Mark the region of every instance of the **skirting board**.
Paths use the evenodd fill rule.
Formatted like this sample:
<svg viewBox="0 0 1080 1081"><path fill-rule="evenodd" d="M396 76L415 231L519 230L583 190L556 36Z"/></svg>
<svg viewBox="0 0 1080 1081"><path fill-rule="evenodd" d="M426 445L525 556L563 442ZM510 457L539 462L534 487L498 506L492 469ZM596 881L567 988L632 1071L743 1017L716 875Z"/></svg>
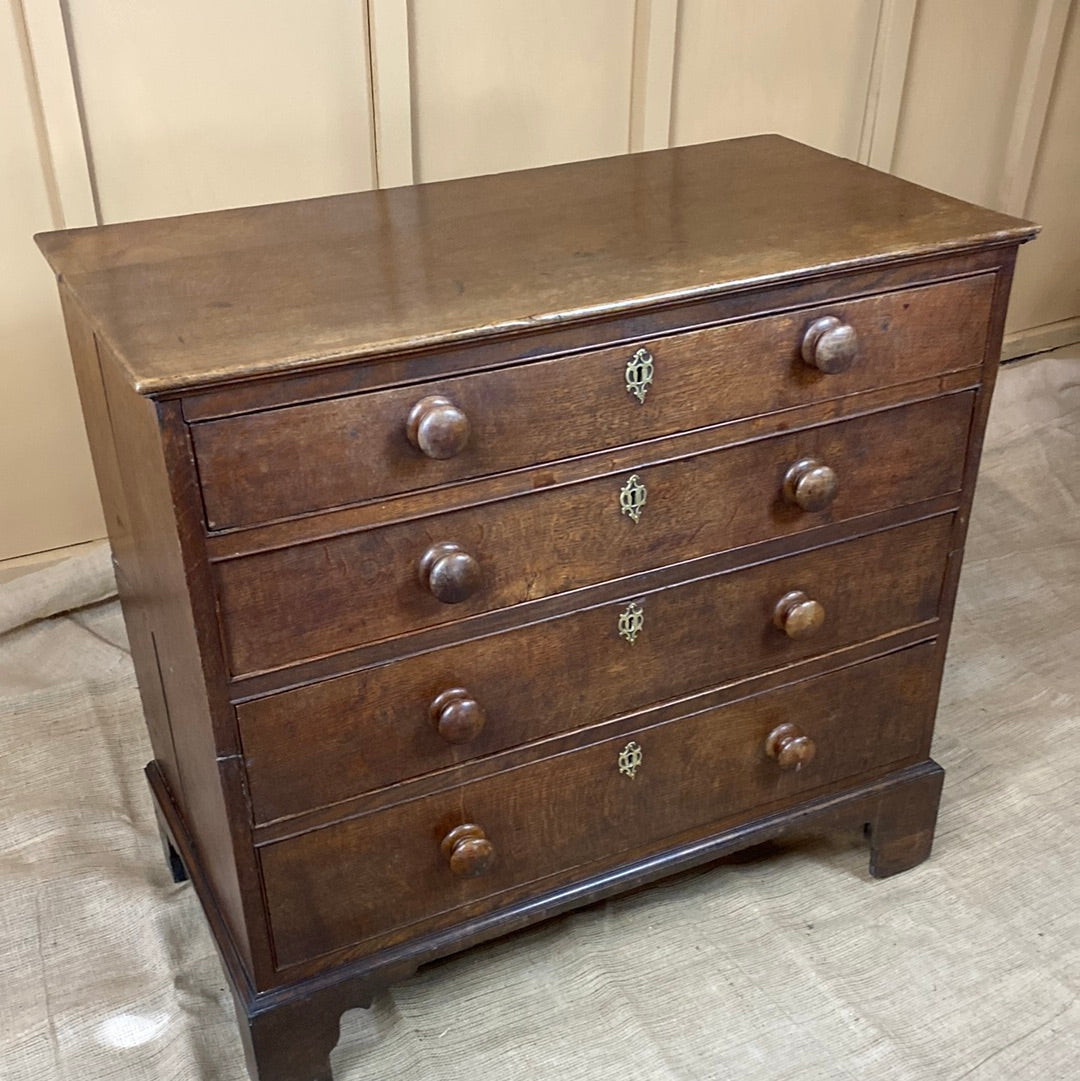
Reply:
<svg viewBox="0 0 1080 1081"><path fill-rule="evenodd" d="M1080 316L1060 321L1006 334L1002 347L1002 360L1007 361L1034 354L1051 350L1080 341Z"/></svg>

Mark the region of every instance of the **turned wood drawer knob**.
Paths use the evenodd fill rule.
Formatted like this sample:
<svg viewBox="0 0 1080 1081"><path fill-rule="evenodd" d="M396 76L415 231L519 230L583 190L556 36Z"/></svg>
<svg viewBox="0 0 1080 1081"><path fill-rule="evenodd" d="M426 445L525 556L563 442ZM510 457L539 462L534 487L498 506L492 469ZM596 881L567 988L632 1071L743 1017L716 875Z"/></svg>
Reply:
<svg viewBox="0 0 1080 1081"><path fill-rule="evenodd" d="M849 369L857 357L858 341L855 329L835 316L826 316L816 320L806 329L802 344L802 358L808 364L826 373L839 373Z"/></svg>
<svg viewBox="0 0 1080 1081"><path fill-rule="evenodd" d="M474 594L481 584L481 572L478 562L453 541L434 545L426 551L420 561L419 572L421 582L440 602L448 604L460 603Z"/></svg>
<svg viewBox="0 0 1080 1081"><path fill-rule="evenodd" d="M776 761L781 769L796 771L809 764L815 757L816 747L814 741L795 724L787 723L777 726L767 737L765 747L767 755Z"/></svg>
<svg viewBox="0 0 1080 1081"><path fill-rule="evenodd" d="M810 637L818 632L825 621L825 610L819 602L808 597L806 593L801 591L792 591L785 594L775 605L773 615L774 624L791 639L798 640Z"/></svg>
<svg viewBox="0 0 1080 1081"><path fill-rule="evenodd" d="M456 827L442 840L441 851L448 860L451 872L459 877L466 878L476 877L488 873L495 861L495 848L479 825L468 823Z"/></svg>
<svg viewBox="0 0 1080 1081"><path fill-rule="evenodd" d="M839 488L837 474L828 466L814 458L803 458L792 464L785 474L783 485L783 497L789 503L795 505L806 511L818 511L826 509L836 498Z"/></svg>
<svg viewBox="0 0 1080 1081"><path fill-rule="evenodd" d="M433 459L446 459L456 456L466 447L470 434L470 423L465 413L446 397L436 395L423 398L412 407L406 422L406 431L409 441L426 456Z"/></svg>
<svg viewBox="0 0 1080 1081"><path fill-rule="evenodd" d="M485 726L486 716L482 707L462 688L453 688L439 694L432 702L430 708L430 715L439 735L448 742L456 744L468 742L478 736Z"/></svg>

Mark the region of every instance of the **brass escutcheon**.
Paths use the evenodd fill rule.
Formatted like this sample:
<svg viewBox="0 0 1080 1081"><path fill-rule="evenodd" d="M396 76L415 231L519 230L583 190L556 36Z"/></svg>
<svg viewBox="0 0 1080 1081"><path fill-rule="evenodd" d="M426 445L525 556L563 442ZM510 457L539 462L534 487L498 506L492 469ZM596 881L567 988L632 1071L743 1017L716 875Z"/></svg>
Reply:
<svg viewBox="0 0 1080 1081"><path fill-rule="evenodd" d="M633 474L626 482L620 491L619 499L621 512L629 517L636 523L640 520L642 510L647 500L647 488L640 480L637 474Z"/></svg>
<svg viewBox="0 0 1080 1081"><path fill-rule="evenodd" d="M641 746L635 741L631 741L621 751L618 758L619 772L633 779L643 760L643 752Z"/></svg>
<svg viewBox="0 0 1080 1081"><path fill-rule="evenodd" d="M625 374L626 384L626 390L637 398L639 404L643 404L649 387L653 381L655 366L654 359L648 349L642 348L634 353L627 363Z"/></svg>
<svg viewBox="0 0 1080 1081"><path fill-rule="evenodd" d="M631 644L635 642L638 635L643 628L644 618L643 610L636 602L631 601L620 615L618 621L619 634Z"/></svg>

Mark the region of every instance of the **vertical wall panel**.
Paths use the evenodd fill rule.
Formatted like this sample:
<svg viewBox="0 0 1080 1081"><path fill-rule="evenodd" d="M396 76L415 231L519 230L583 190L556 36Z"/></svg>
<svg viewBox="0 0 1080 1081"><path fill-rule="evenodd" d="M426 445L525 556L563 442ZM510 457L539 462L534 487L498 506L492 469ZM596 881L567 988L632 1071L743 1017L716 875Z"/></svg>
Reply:
<svg viewBox="0 0 1080 1081"><path fill-rule="evenodd" d="M673 143L682 144L775 131L834 153L855 157L858 152L880 5L872 0L755 0L682 0L680 5L672 131Z"/></svg>
<svg viewBox="0 0 1080 1081"><path fill-rule="evenodd" d="M17 0L15 8L21 8L34 80L34 98L39 109L41 140L57 227L70 228L93 226L96 222L96 213L63 10L61 0Z"/></svg>
<svg viewBox="0 0 1080 1081"><path fill-rule="evenodd" d="M634 152L664 148L670 145L673 82L678 23L679 0L636 0L633 69L632 73L630 150Z"/></svg>
<svg viewBox="0 0 1080 1081"><path fill-rule="evenodd" d="M369 38L375 145L375 173L377 186L381 188L408 185L414 183L412 83L410 69L410 37L408 4L403 0L367 0L368 32Z"/></svg>
<svg viewBox="0 0 1080 1081"><path fill-rule="evenodd" d="M858 160L877 169L889 171L892 163L910 49L917 0L881 0L873 60L859 146Z"/></svg>
<svg viewBox="0 0 1080 1081"><path fill-rule="evenodd" d="M302 3L265 3L255 0L97 0L69 5L70 25L102 217L107 221L165 215L356 190L373 186L371 111L364 5L360 0L306 0Z"/></svg>
<svg viewBox="0 0 1080 1081"><path fill-rule="evenodd" d="M55 548L105 534L66 346L53 277L32 240L32 232L54 228L55 221L49 199L47 165L42 156L40 113L36 114L32 67L23 49L22 27L9 5L0 6L0 241L4 267L0 279L0 493L0 559Z"/></svg>
<svg viewBox="0 0 1080 1081"><path fill-rule="evenodd" d="M414 166L418 182L625 153L628 148L634 23L634 0L547 0L543 3L507 3L503 0L471 0L466 4L447 3L442 0L412 0L410 5L414 130Z"/></svg>
<svg viewBox="0 0 1080 1081"><path fill-rule="evenodd" d="M905 178L984 205L994 205L998 198L1019 81L1036 5L1032 0L920 0L916 15L892 171Z"/></svg>
<svg viewBox="0 0 1080 1081"><path fill-rule="evenodd" d="M1045 227L1037 241L1021 250L1009 317L1010 331L1068 322L1057 339L1046 344L1080 340L1080 3L1074 3L1067 27L1025 214Z"/></svg>

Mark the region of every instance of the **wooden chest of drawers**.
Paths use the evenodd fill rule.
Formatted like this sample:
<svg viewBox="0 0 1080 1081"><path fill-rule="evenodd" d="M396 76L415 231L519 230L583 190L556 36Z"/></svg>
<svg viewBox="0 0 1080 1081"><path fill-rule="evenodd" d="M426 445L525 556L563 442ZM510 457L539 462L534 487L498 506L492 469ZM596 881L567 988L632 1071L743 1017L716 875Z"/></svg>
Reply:
<svg viewBox="0 0 1080 1081"><path fill-rule="evenodd" d="M191 875L233 984L252 1071L265 1081L326 1080L340 1013L428 960L792 829L869 826L872 873L890 875L923 860L930 848L943 772L928 758L944 651L1016 248L1034 228L772 136L470 180L47 235L38 239L57 274L155 760L147 769L175 873Z"/></svg>

